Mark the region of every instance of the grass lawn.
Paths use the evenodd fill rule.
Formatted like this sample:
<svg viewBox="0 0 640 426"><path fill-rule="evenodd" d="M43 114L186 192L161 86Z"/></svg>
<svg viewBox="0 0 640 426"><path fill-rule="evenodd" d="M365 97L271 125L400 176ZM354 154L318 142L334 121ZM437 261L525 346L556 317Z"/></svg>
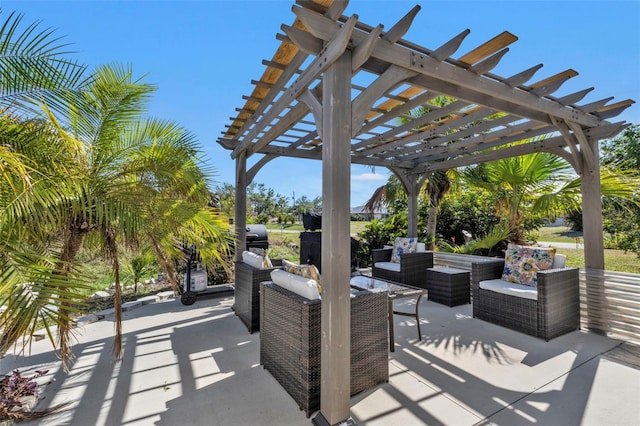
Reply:
<svg viewBox="0 0 640 426"><path fill-rule="evenodd" d="M626 253L622 250L604 249L605 261L605 268L608 270L635 273L640 273L640 261L635 253L629 252ZM543 227L539 229L539 241L565 243L575 243L578 237L583 244L583 233L570 230L568 227ZM568 256L567 263L570 266L584 267L584 254L583 249L568 249L562 248L557 251Z"/></svg>
<svg viewBox="0 0 640 426"><path fill-rule="evenodd" d="M550 242L559 242L574 243L576 240L576 238L580 238L580 242L582 242L583 233L580 231L573 231L567 227L562 226L560 227L543 227L538 229L539 237L539 241Z"/></svg>
<svg viewBox="0 0 640 426"><path fill-rule="evenodd" d="M634 273L640 273L640 261L634 252L625 253L621 250L604 249L605 263L606 270ZM582 249L569 249L563 248L558 250L558 252L567 255L567 266L577 266L583 268L584 266L584 253Z"/></svg>

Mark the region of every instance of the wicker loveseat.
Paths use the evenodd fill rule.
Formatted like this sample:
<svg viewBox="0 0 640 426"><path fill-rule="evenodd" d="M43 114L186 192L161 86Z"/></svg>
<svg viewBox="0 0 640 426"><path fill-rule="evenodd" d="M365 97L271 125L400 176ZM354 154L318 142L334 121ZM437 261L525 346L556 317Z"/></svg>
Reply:
<svg viewBox="0 0 640 426"><path fill-rule="evenodd" d="M260 301L261 300L260 362L292 397L308 417L320 408L321 328L321 300L309 300L271 282L266 282L261 285ZM388 366L387 293L360 291L353 293L351 300L351 396L389 380Z"/></svg>
<svg viewBox="0 0 640 426"><path fill-rule="evenodd" d="M244 262L235 262L235 300L234 307L235 313L247 327L248 331L252 333L259 330L259 306L259 291L261 282L270 280L270 272L282 266L280 258L271 260L273 268L258 268L250 265Z"/></svg>
<svg viewBox="0 0 640 426"><path fill-rule="evenodd" d="M421 288L426 288L426 268L433 268L433 252L429 251L425 251L401 254L399 263L395 263L391 262L393 248L385 248L381 249L372 249L372 277L393 281Z"/></svg>
<svg viewBox="0 0 640 426"><path fill-rule="evenodd" d="M474 317L521 332L548 340L569 332L579 329L580 313L579 290L579 269L574 267L558 267L557 259L552 269L537 271L537 288L523 291L519 288L510 291L514 294L506 294L490 289L482 288L490 284L507 287L508 285L500 283L505 264L504 258L480 263L472 263L472 271L471 275L473 312ZM527 297L517 292L528 292ZM556 258L562 260L562 256L557 255Z"/></svg>

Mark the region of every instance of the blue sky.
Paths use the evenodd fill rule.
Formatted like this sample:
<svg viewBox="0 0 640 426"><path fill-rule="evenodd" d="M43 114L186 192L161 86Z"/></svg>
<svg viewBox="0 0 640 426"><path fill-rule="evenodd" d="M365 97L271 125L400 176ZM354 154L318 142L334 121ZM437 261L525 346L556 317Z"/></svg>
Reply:
<svg viewBox="0 0 640 426"><path fill-rule="evenodd" d="M26 22L41 20L43 27L51 27L70 44L76 59L92 68L107 63L130 64L137 75L147 74L144 81L158 85L158 90L149 107L150 115L175 121L196 134L204 150L206 162L216 169L215 182L234 183L235 163L216 141L237 109L245 105L241 95L249 95L253 89L251 80L258 80L265 69L261 61L272 57L280 43L275 38L282 24L291 24L295 18L291 10L294 0L260 1L178 1L60 1L0 0L3 16L14 10L24 13ZM519 37L494 72L507 77L541 62L545 66L533 77L536 81L570 68L580 73L555 93L559 96L590 87L596 87L583 102L614 96L613 102L627 99L640 100L640 1L457 1L351 0L345 14L357 14L362 22L374 26L381 23L387 30L416 4L423 6L405 38L431 49L435 49L467 28L472 31L454 57L460 56L505 30ZM311 198L321 195L321 164L317 161L276 159L262 169L255 180L288 197L305 195ZM351 206L362 205L375 188L385 183L388 175L387 169L352 166ZM640 108L636 103L613 121L640 123Z"/></svg>

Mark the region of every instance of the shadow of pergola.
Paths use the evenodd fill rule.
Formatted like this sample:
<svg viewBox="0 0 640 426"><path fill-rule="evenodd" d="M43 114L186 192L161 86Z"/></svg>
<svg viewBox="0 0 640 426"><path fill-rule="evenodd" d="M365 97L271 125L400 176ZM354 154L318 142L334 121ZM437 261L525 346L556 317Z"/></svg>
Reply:
<svg viewBox="0 0 640 426"><path fill-rule="evenodd" d="M419 343L415 335L415 323L406 320L396 321L396 350L391 357L392 373L389 383L380 388L394 402L385 404L390 408L369 413L366 398L371 398L371 393L355 396L355 417L359 424L386 424L401 410L416 422L430 425L445 424L469 424L493 422L499 416L499 424L559 424L560 419L571 419L572 424L581 424L599 364L598 357L620 346L619 342L577 331L548 342L472 318L470 305L450 309L431 302L423 302L421 323L423 338ZM452 415L443 415L442 409L448 406L459 412ZM407 385L407 380L414 380L414 385ZM429 409L435 406L440 407L439 411Z"/></svg>
<svg viewBox="0 0 640 426"><path fill-rule="evenodd" d="M136 423L161 425L194 424L220 425L275 424L288 425L309 424L309 420L272 376L259 365L259 333L250 334L232 311L233 297L199 302L191 308L175 303L157 303L125 314L124 358L115 362L112 355L113 323L105 320L88 326L92 330L74 347L77 356L69 374L64 374L52 350L41 350L30 357L4 358L2 370L19 367L26 374L38 368L50 368L52 383L47 385L38 409L66 402L72 403L61 412L41 420L37 424L125 424ZM618 342L588 333L574 332L548 342L470 318L470 306L449 308L424 300L420 308L423 340L418 342L415 323L405 317L396 317L396 351L390 354L390 382L351 398L353 418L360 424L392 424L400 413L420 424L473 424L487 422L502 424L558 424L559 419L572 419L573 424L580 424L598 371L600 355L618 346ZM610 352L609 360L633 366L636 352L615 356ZM410 309L415 301L407 300L402 309Z"/></svg>

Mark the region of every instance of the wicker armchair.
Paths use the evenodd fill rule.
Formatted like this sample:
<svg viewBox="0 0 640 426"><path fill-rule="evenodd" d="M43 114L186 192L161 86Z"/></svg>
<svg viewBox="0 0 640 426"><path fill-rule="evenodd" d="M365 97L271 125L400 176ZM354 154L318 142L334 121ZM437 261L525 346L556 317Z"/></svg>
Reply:
<svg viewBox="0 0 640 426"><path fill-rule="evenodd" d="M392 253L392 248L376 249L372 250L372 277L393 281L421 288L426 288L426 268L433 268L433 252L429 251L409 253L400 256L400 271L395 271L384 268L377 267L375 263L382 262L390 262Z"/></svg>
<svg viewBox="0 0 640 426"><path fill-rule="evenodd" d="M234 309L235 313L247 327L248 331L252 333L259 330L259 306L259 291L261 282L271 280L270 273L275 269L281 267L282 263L281 259L272 259L273 268L256 268L243 262L235 262L235 298Z"/></svg>
<svg viewBox="0 0 640 426"><path fill-rule="evenodd" d="M579 329L580 313L579 290L579 269L574 267L568 267L546 270L537 272L537 300L510 295L480 288L480 282L485 280L500 279L504 268L504 259L497 259L480 263L472 263L472 270L471 279L472 283L473 317L477 318L521 332L548 340L569 332Z"/></svg>
<svg viewBox="0 0 640 426"><path fill-rule="evenodd" d="M260 362L292 397L308 417L320 408L321 328L321 301L306 299L271 282L262 283L260 297L261 303ZM387 292L359 291L351 299L351 385L350 394L354 395L387 381L389 376L388 365Z"/></svg>

